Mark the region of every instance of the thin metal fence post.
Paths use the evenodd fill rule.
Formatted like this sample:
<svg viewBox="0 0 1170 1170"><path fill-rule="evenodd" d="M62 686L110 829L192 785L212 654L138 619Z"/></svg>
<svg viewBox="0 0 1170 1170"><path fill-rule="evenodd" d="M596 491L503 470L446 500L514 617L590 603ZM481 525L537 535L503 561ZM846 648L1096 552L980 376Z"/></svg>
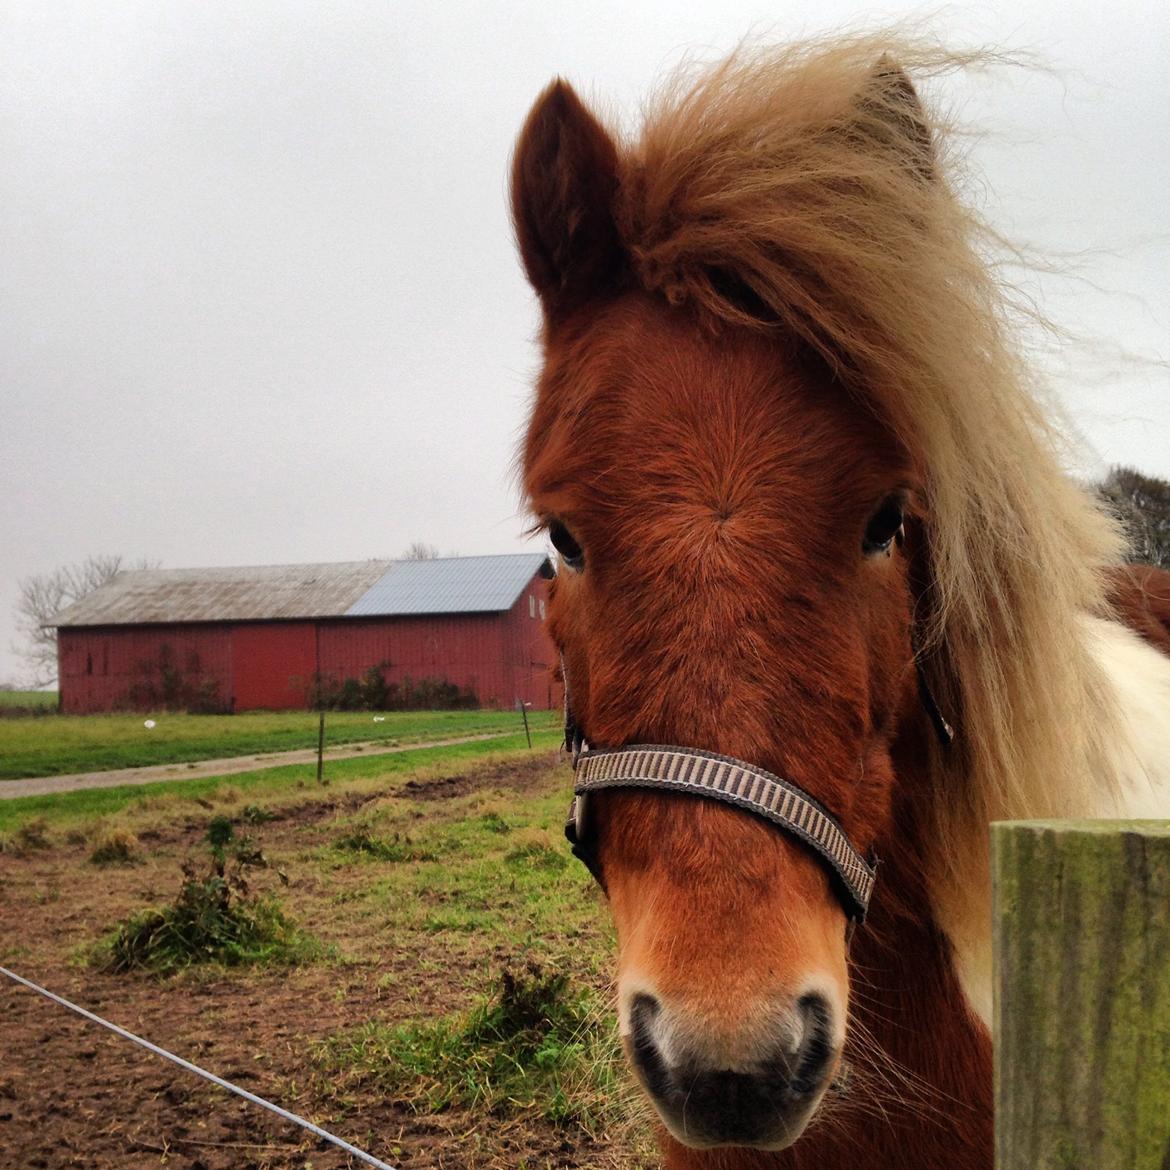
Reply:
<svg viewBox="0 0 1170 1170"><path fill-rule="evenodd" d="M325 737L325 711L323 707L319 711L319 719L317 753L317 767L316 778L319 785L324 783L323 772L323 756Z"/></svg>
<svg viewBox="0 0 1170 1170"><path fill-rule="evenodd" d="M516 701L522 717L528 747L531 751L532 746L532 742L527 714L527 708L529 704L518 698Z"/></svg>

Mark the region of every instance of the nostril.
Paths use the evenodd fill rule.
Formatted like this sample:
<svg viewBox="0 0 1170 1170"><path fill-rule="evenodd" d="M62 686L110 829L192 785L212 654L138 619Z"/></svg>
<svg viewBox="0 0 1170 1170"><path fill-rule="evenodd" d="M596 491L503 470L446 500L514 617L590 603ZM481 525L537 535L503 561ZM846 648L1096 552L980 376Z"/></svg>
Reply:
<svg viewBox="0 0 1170 1170"><path fill-rule="evenodd" d="M652 1021L658 1014L661 1008L660 1002L655 996L643 992L635 995L632 1000L631 1007L631 1015Z"/></svg>
<svg viewBox="0 0 1170 1170"><path fill-rule="evenodd" d="M630 1028L629 1045L630 1055L648 1090L655 1095L663 1095L669 1090L671 1080L670 1074L655 1035L655 1024L661 1010L661 1004L654 996L640 992L632 1000L630 1008Z"/></svg>
<svg viewBox="0 0 1170 1170"><path fill-rule="evenodd" d="M806 1094L818 1089L827 1075L834 1053L832 1041L832 1009L827 1000L819 994L811 993L800 998L797 1005L803 1027L803 1036L792 1061L791 1087L795 1093Z"/></svg>

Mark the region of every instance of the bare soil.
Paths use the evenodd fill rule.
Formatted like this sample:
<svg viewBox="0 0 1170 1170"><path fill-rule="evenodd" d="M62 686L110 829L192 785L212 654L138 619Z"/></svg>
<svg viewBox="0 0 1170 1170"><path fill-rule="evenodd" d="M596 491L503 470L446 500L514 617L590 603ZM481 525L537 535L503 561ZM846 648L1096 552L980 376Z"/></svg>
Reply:
<svg viewBox="0 0 1170 1170"><path fill-rule="evenodd" d="M637 1165L621 1149L538 1119L498 1120L453 1111L423 1116L392 1100L359 1090L339 1101L308 1056L317 1042L373 1016L405 1019L466 1008L488 965L501 958L484 949L447 947L440 936L415 938L404 948L379 937L376 920L344 915L345 884L363 879L342 870L329 875L296 865L284 901L308 930L343 949L347 961L276 970L189 972L171 979L108 974L84 963L83 948L132 910L173 895L180 856L196 846L205 823L187 821L141 835L151 852L142 866L98 870L88 863L85 843L0 855L0 940L6 966L136 1033L313 1121L402 1170L614 1168ZM146 1170L164 1166L196 1170L330 1170L362 1164L266 1111L228 1094L0 976L0 1169L13 1170L84 1166L92 1170ZM411 796L438 802L481 789L549 790L560 783L547 757L414 784ZM269 856L295 855L326 841L337 809L357 807L365 797L340 795L287 810L261 830Z"/></svg>

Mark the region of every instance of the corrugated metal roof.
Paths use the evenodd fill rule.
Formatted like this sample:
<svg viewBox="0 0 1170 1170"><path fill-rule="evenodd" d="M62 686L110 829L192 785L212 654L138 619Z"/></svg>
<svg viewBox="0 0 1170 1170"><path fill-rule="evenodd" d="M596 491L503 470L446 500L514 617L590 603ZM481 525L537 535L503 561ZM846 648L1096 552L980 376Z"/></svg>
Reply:
<svg viewBox="0 0 1170 1170"><path fill-rule="evenodd" d="M345 612L347 616L496 612L509 609L532 578L543 566L547 558L542 553L535 553L392 562L378 581Z"/></svg>
<svg viewBox="0 0 1170 1170"><path fill-rule="evenodd" d="M351 616L387 616L428 613L495 612L508 609L546 559L542 554L512 554L497 556L397 562L382 560L320 564L125 571L60 613L54 624L60 627L128 624L235 621Z"/></svg>

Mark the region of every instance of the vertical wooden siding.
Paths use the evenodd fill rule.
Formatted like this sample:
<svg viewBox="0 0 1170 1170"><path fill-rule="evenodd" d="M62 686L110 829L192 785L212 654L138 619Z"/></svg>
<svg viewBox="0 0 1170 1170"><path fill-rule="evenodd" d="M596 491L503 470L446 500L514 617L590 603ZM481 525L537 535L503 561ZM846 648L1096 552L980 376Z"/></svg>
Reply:
<svg viewBox="0 0 1170 1170"><path fill-rule="evenodd" d="M303 708L308 704L317 671L316 625L310 621L290 622L242 623L232 627L232 656L233 668L232 692L235 710Z"/></svg>
<svg viewBox="0 0 1170 1170"><path fill-rule="evenodd" d="M292 708L304 706L314 671L335 679L360 678L371 667L387 663L383 674L389 682L438 678L474 691L482 706L511 707L519 697L539 709L560 706L560 690L552 675L556 660L541 603L547 607L547 583L536 575L507 613L323 619L316 621L65 628L59 631L59 674L63 709L72 714L142 706L134 698L136 684L158 674L160 656L190 673L195 684L211 680L222 703L239 711L255 707Z"/></svg>
<svg viewBox="0 0 1170 1170"><path fill-rule="evenodd" d="M196 689L210 682L225 704L231 699L232 649L230 626L211 624L153 626L62 628L58 637L59 676L62 710L68 713L86 713L157 706L146 698L151 690L158 694L162 685L161 670L164 663L181 675L186 685Z"/></svg>
<svg viewBox="0 0 1170 1170"><path fill-rule="evenodd" d="M548 582L536 576L502 620L503 642L503 659L506 664L505 690L508 696L500 705L512 705L517 698L529 703L536 709L558 708L562 702L559 684L554 683L554 671L557 661L557 653L548 634L547 621Z"/></svg>
<svg viewBox="0 0 1170 1170"><path fill-rule="evenodd" d="M338 680L361 677L370 667L381 665L386 681L400 684L406 680L439 679L473 690L483 706L512 707L518 697L540 709L560 705L559 689L554 694L549 667L556 659L539 602L547 602L547 583L536 575L508 613L440 615L323 620L319 624L321 673Z"/></svg>
<svg viewBox="0 0 1170 1170"><path fill-rule="evenodd" d="M439 679L473 690L484 705L491 705L491 697L499 692L500 628L498 614L472 614L362 619L340 619L320 622L321 674L336 679L359 678L372 666L382 666L385 680L400 684L406 680Z"/></svg>

